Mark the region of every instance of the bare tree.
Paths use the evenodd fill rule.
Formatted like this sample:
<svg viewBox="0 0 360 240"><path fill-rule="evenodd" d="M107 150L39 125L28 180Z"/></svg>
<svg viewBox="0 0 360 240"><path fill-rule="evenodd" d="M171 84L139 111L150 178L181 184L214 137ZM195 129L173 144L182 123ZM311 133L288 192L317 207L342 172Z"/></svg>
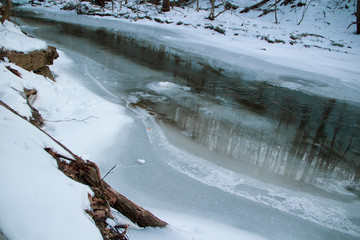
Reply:
<svg viewBox="0 0 360 240"><path fill-rule="evenodd" d="M170 0L163 0L162 5L162 10L163 12L167 12L170 11Z"/></svg>
<svg viewBox="0 0 360 240"><path fill-rule="evenodd" d="M210 0L211 6L211 8L210 13L208 18L211 20L214 20L215 18L215 5L214 1L216 0Z"/></svg>
<svg viewBox="0 0 360 240"><path fill-rule="evenodd" d="M11 0L6 0L6 5L3 13L2 14L1 20L0 20L2 24L6 21L4 20L9 20L11 16L12 3Z"/></svg>
<svg viewBox="0 0 360 240"><path fill-rule="evenodd" d="M277 6L278 0L275 0L275 7L274 5L275 9L275 23L278 24L277 11Z"/></svg>
<svg viewBox="0 0 360 240"><path fill-rule="evenodd" d="M313 0L310 0L308 4L308 0L306 0L303 11L301 19L298 23L297 25L300 25L303 20L308 9Z"/></svg>
<svg viewBox="0 0 360 240"><path fill-rule="evenodd" d="M226 5L223 0L223 4L224 8L222 11L218 12L219 13L215 15L215 8L216 8L215 4L215 0L210 0L211 7L209 17L208 15L208 19L212 21L223 13L226 12L227 8L226 10Z"/></svg>
<svg viewBox="0 0 360 240"><path fill-rule="evenodd" d="M357 26L357 30L356 34L360 34L360 0L357 0L357 7L356 18Z"/></svg>

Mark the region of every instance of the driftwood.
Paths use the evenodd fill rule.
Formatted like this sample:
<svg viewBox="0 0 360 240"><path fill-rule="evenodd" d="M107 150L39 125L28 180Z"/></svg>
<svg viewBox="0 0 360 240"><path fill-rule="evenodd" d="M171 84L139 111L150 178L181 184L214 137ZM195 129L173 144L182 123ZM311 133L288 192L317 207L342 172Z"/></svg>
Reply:
<svg viewBox="0 0 360 240"><path fill-rule="evenodd" d="M58 141L52 137L38 126L34 125L41 131L48 136L62 148L69 153L72 157L67 157L57 153L52 148L45 148L45 150L57 161L59 169L67 176L81 183L88 185L94 193L94 196L89 196L89 199L92 209L87 211L89 215L93 218L103 237L103 239L108 240L115 239L126 240L126 235L127 226L121 226L109 227L106 222L106 218L114 218L110 211L110 207L114 208L140 227L166 227L167 223L156 217L152 213L131 201L127 198L119 193L115 190L101 178L100 171L97 165L90 161L85 161L80 157L75 154ZM27 119L19 114L4 102L0 100L0 105L6 108L18 116L26 120ZM33 95L35 90L30 90L25 93L27 95ZM123 228L125 229L122 233L117 229Z"/></svg>
<svg viewBox="0 0 360 240"><path fill-rule="evenodd" d="M84 184L88 185L94 192L96 197L100 195L107 200L107 204L118 211L135 223L141 227L164 227L168 224L155 216L150 212L146 210L140 206L134 203L119 193L115 190L101 178L100 172L98 166L94 163L90 161L85 161L81 159L72 159L69 163L63 160L61 160L62 156L56 153L51 149L47 148L46 151L50 154L57 160L59 168L64 174L73 179ZM69 160L67 157L63 159Z"/></svg>

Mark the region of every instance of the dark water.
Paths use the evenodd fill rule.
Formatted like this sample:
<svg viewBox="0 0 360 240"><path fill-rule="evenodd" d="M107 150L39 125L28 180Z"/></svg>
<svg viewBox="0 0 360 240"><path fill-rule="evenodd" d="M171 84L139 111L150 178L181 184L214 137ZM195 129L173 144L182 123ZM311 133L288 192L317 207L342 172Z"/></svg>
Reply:
<svg viewBox="0 0 360 240"><path fill-rule="evenodd" d="M216 66L223 66L224 64L215 60L210 60L198 55L190 54L183 50L170 47L163 43L147 41L147 37L129 30L124 31L101 28L89 27L37 18L24 12L17 12L18 17L31 26L39 26L32 34L84 55L110 68L134 77L120 84L120 89L111 84L107 87L114 93L118 92L127 96L136 96L136 100L131 106L144 108L156 115L161 122L179 132L192 141L198 143L212 151L232 159L234 166L243 162L248 163L269 172L322 187L343 181L343 187L349 191L356 192L360 174L360 104L312 94L280 87L266 82L253 81L251 75L236 68L226 70ZM149 87L153 82L170 81L182 86L190 87L190 91L181 91L168 94L157 91ZM287 77L289 82L297 80Z"/></svg>

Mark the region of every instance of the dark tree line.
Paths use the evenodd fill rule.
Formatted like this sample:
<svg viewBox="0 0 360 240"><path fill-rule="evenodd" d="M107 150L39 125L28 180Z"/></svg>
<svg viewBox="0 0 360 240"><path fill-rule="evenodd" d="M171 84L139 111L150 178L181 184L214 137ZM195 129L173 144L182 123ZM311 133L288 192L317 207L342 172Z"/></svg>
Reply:
<svg viewBox="0 0 360 240"><path fill-rule="evenodd" d="M304 2L300 1L292 0L259 0L258 2L241 10L240 13L245 13L254 10L258 9L268 3L270 7L267 8L261 16L266 14L270 12L275 12L275 22L278 23L277 16L277 10L279 6L291 4L295 4L299 7L304 7L302 18L298 24L302 22L306 12L309 7L312 0ZM210 12L208 19L213 20L222 13L228 10L232 9L236 9L237 7L226 1L223 1L224 6L224 10L215 15L215 7L216 9L215 0L209 0L211 5ZM360 34L360 0L355 0L357 7L355 14L357 20L350 25L357 24L357 29L356 34ZM162 11L165 12L170 11L170 0L162 0ZM177 2L176 1L175 5L185 5L192 2L188 0L181 0ZM199 0L197 0L197 12L199 9Z"/></svg>

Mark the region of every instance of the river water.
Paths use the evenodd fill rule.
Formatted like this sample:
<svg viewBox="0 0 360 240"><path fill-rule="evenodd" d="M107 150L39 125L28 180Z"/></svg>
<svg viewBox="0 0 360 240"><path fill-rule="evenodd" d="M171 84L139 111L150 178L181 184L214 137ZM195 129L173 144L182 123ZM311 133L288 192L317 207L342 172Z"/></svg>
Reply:
<svg viewBox="0 0 360 240"><path fill-rule="evenodd" d="M127 141L114 146L115 157L121 155L123 167L118 174L112 174L111 179L115 184L120 179L137 188L132 189L119 185L127 195L133 196L145 205L154 206L159 209L165 208L176 209L203 217L216 219L242 229L254 232L267 239L355 239L360 237L359 191L360 163L360 103L343 100L278 86L268 81L254 81L250 71L229 66L225 68L222 62L153 40L148 26L141 26L121 25L114 27L89 26L83 22L75 24L48 15L17 11L18 21L26 25L26 31L53 44L77 60L76 67L89 81L84 81L84 85L106 98L126 107L135 120L135 126L128 130ZM283 78L289 83L300 84L321 88L323 83L314 81L306 82L289 75ZM153 160L145 169L134 163L137 158ZM86 21L90 18L79 16L77 21ZM107 162L101 168L107 169L113 162Z"/></svg>

